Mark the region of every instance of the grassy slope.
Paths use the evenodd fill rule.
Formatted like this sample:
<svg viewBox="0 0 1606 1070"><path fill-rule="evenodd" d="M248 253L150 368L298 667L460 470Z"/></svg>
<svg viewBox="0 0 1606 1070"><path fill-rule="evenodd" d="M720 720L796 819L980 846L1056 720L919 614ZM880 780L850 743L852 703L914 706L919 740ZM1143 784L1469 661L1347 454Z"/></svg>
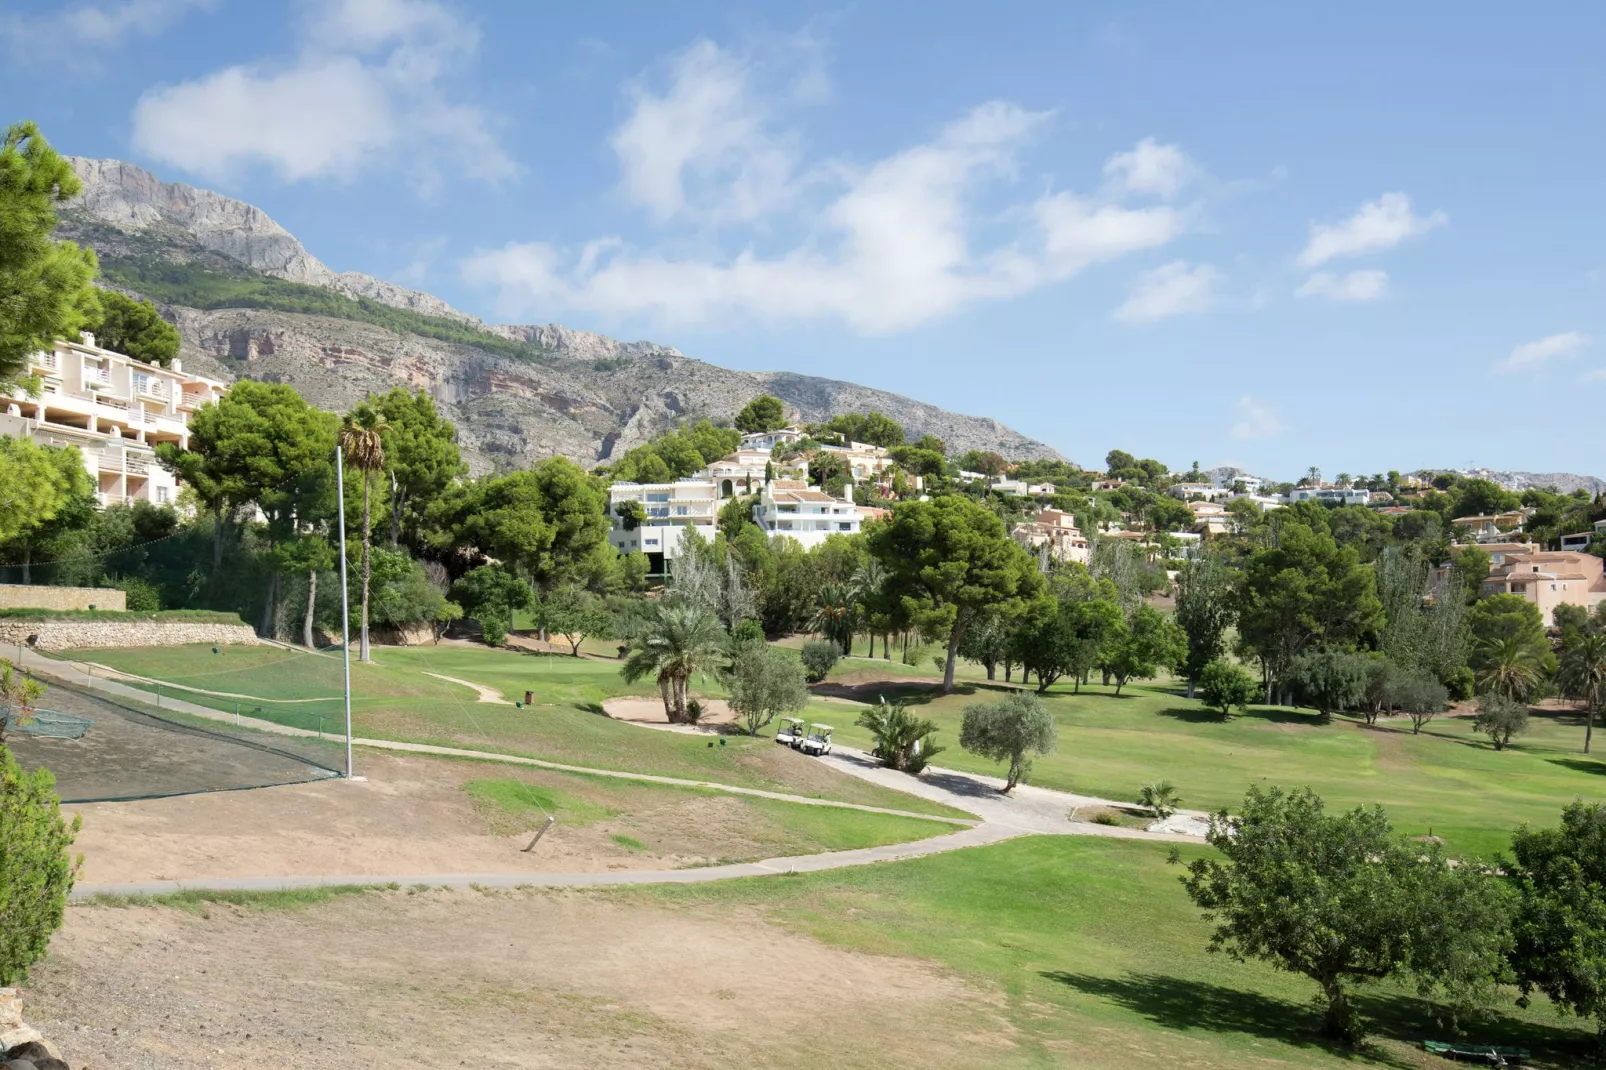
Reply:
<svg viewBox="0 0 1606 1070"><path fill-rule="evenodd" d="M731 737L721 746L709 738L643 729L597 715L602 699L619 694L656 694L649 687L624 685L616 663L564 656L521 654L465 645L415 648L378 648L373 664L352 663L353 716L357 733L368 736L512 753L585 766L704 780L944 816L966 816L959 811L848 777L762 738ZM232 646L215 656L207 646L78 650L75 656L132 673L200 688L283 700L325 697L309 703L239 701L240 712L299 727L336 731L342 720L341 663L337 656L298 654L274 647ZM510 700L535 691L535 708L479 703L464 686L427 676L429 671L493 687ZM167 695L233 713L237 700L159 687ZM704 691L718 692L711 677Z"/></svg>
<svg viewBox="0 0 1606 1070"><path fill-rule="evenodd" d="M1117 698L1109 687L1093 686L1074 696L1069 685L1054 685L1046 699L1061 730L1055 753L1035 759L1031 783L1123 800L1134 800L1141 784L1165 778L1176 784L1187 806L1210 809L1236 804L1250 784L1311 786L1333 805L1383 804L1398 827L1411 834L1431 832L1444 838L1453 852L1488 856L1507 848L1511 829L1520 823L1553 824L1561 807L1574 798L1606 799L1606 762L1581 755L1582 731L1571 714L1535 715L1531 732L1502 754L1471 731L1469 719L1441 716L1415 737L1407 720L1369 728L1345 717L1323 726L1309 710L1252 707L1249 715L1223 722L1166 684L1130 685ZM940 725L938 765L997 774L999 766L961 751L956 742L964 706L991 697L983 681L970 679L958 694L934 699L926 685L881 688L890 698L905 691L919 713ZM871 738L852 724L857 711L841 703L814 702L810 714L835 724L839 741L867 747ZM845 661L835 675L853 680L875 671L871 662ZM881 670L888 674L935 679L935 674L896 665Z"/></svg>
<svg viewBox="0 0 1606 1070"><path fill-rule="evenodd" d="M1241 1067L1246 1065L1331 1067L1375 1064L1430 1067L1444 1064L1412 1048L1418 1039L1444 1037L1421 1000L1392 986L1375 990L1362 1000L1364 1013L1378 1023L1379 1038L1366 1059L1343 1059L1314 1040L1313 985L1301 978L1204 952L1209 930L1178 885L1163 845L1062 837L1039 837L901 863L811 875L605 893L671 902L702 910L753 904L774 920L828 942L873 953L913 956L936 961L1004 994L1005 1012L1019 1030L1018 1050L998 1053L996 1065ZM1499 1015L1476 1031L1478 1040L1578 1053L1588 1033L1554 1016L1542 1000L1520 1012L1508 1002Z"/></svg>

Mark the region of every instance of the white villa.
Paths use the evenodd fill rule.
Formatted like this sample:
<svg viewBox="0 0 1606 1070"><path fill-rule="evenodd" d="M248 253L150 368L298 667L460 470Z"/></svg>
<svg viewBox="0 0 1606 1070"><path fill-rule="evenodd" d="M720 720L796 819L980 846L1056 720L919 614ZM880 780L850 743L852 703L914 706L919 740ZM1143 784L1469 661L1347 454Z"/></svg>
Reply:
<svg viewBox="0 0 1606 1070"><path fill-rule="evenodd" d="M1371 499L1371 492L1363 488L1327 486L1313 487L1294 487L1284 497L1289 504L1305 500L1314 500L1323 504L1346 505L1368 505Z"/></svg>
<svg viewBox="0 0 1606 1070"><path fill-rule="evenodd" d="M1171 485L1166 492L1172 496L1185 502L1193 500L1212 501L1228 498L1232 496L1231 484L1224 486L1211 483L1195 482L1180 482Z"/></svg>
<svg viewBox="0 0 1606 1070"><path fill-rule="evenodd" d="M78 342L57 341L51 351L33 354L29 368L40 390L36 398L19 389L0 395L0 434L53 446L78 446L87 470L96 479L98 499L103 507L143 501L168 505L176 500L178 480L158 464L152 447L164 441L188 447L190 415L199 407L224 395L228 384L183 371L179 359L166 369L96 346L93 336L85 333Z"/></svg>
<svg viewBox="0 0 1606 1070"><path fill-rule="evenodd" d="M769 450L743 448L707 466L696 478L706 478L716 485L718 497L722 500L738 495L756 493L762 488L767 470L772 468L777 478L803 474L803 468L796 462L774 462Z"/></svg>
<svg viewBox="0 0 1606 1070"><path fill-rule="evenodd" d="M807 435L802 427L794 425L772 431L766 432L743 434L740 446L740 450L761 450L767 452L773 449L776 445L799 441Z"/></svg>
<svg viewBox="0 0 1606 1070"><path fill-rule="evenodd" d="M797 480L776 480L763 487L759 500L753 507L753 520L768 536L785 535L797 540L806 550L819 545L832 533L857 534L861 530L863 515L860 508L851 500L836 499L819 489Z"/></svg>
<svg viewBox="0 0 1606 1070"><path fill-rule="evenodd" d="M1063 510L1046 508L1039 511L1033 520L1018 524L1011 530L1011 537L1022 547L1035 552L1045 552L1056 559L1086 564L1090 559L1090 542L1077 527L1073 515Z"/></svg>
<svg viewBox="0 0 1606 1070"><path fill-rule="evenodd" d="M663 574L667 562L678 556L680 539L687 528L695 529L705 540L712 541L716 530L719 501L714 482L705 479L691 478L669 483L650 484L618 482L610 486L611 544L621 554L639 550L648 556L653 574ZM633 530L627 530L617 511L618 504L633 500L644 507L647 519Z"/></svg>

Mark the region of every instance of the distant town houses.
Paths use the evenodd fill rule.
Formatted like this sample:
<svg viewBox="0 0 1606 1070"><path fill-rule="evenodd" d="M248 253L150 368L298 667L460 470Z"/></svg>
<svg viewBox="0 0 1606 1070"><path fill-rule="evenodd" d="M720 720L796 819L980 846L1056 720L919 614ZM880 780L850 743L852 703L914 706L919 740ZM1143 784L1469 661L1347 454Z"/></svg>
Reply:
<svg viewBox="0 0 1606 1070"><path fill-rule="evenodd" d="M681 539L689 529L711 542L716 530L720 500L715 483L710 479L693 477L669 483L615 482L610 488L610 513L613 518L609 541L619 553L642 552L649 558L651 573L661 574L680 551ZM643 508L646 518L632 528L620 514L620 504L638 502Z"/></svg>
<svg viewBox="0 0 1606 1070"><path fill-rule="evenodd" d="M1562 535L1559 540L1561 550L1584 551L1596 539L1606 539L1606 520L1595 521L1591 529L1574 533Z"/></svg>
<svg viewBox="0 0 1606 1070"><path fill-rule="evenodd" d="M1015 525L1011 532L1012 538L1024 548L1059 561L1088 564L1091 554L1089 541L1077 527L1074 517L1065 510L1045 508L1038 512L1032 520Z"/></svg>
<svg viewBox="0 0 1606 1070"><path fill-rule="evenodd" d="M853 535L861 531L862 513L852 498L840 499L801 481L775 480L765 485L753 509L753 520L765 534L790 536L807 550L817 546L833 534Z"/></svg>
<svg viewBox="0 0 1606 1070"><path fill-rule="evenodd" d="M30 358L29 370L38 394L18 387L0 397L0 435L57 447L77 446L87 471L95 481L98 502L104 507L142 501L171 505L177 500L178 480L157 462L154 447L166 441L188 449L190 416L202 405L222 397L228 384L184 371L176 358L169 367L150 364L96 345L94 337L86 332L78 341L61 340Z"/></svg>
<svg viewBox="0 0 1606 1070"><path fill-rule="evenodd" d="M1290 504L1302 501L1315 501L1322 504L1364 506L1370 504L1372 492L1364 488L1324 485L1299 486L1291 489L1282 497Z"/></svg>

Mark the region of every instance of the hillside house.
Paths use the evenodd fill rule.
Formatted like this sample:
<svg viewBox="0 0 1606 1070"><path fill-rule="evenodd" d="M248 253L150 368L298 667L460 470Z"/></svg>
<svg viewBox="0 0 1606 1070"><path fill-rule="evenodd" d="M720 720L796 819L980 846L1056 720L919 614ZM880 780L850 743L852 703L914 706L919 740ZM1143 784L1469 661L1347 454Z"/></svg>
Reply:
<svg viewBox="0 0 1606 1070"><path fill-rule="evenodd" d="M1558 605L1567 604L1579 606L1591 611L1606 598L1606 576L1602 559L1589 554L1572 551L1539 552L1503 554L1501 564L1492 567L1490 576L1482 584L1482 595L1515 594L1537 606L1546 627L1554 626L1554 610Z"/></svg>
<svg viewBox="0 0 1606 1070"><path fill-rule="evenodd" d="M1597 537L1606 536L1606 520L1595 521L1591 529L1575 533L1562 535L1559 541L1561 550L1581 551L1586 550L1590 543Z"/></svg>
<svg viewBox="0 0 1606 1070"><path fill-rule="evenodd" d="M612 525L609 542L620 554L640 550L648 556L652 575L664 575L668 563L678 555L685 530L695 530L704 539L711 542L716 532L719 498L714 482L706 479L691 478L669 483L648 484L618 481L609 488ZM625 501L636 501L644 507L647 518L635 530L627 530L618 514L618 506Z"/></svg>
<svg viewBox="0 0 1606 1070"><path fill-rule="evenodd" d="M794 539L807 549L820 545L832 534L856 534L860 532L863 518L860 508L850 499L837 499L820 489L796 480L776 480L765 485L753 509L753 520L768 536L785 535Z"/></svg>
<svg viewBox="0 0 1606 1070"><path fill-rule="evenodd" d="M1039 511L1032 520L1017 524L1011 529L1011 537L1024 548L1035 553L1044 553L1058 560L1086 564L1090 558L1090 543L1077 527L1073 515L1060 509L1045 508Z"/></svg>
<svg viewBox="0 0 1606 1070"><path fill-rule="evenodd" d="M1197 501L1217 501L1230 498L1233 492L1230 485L1224 487L1212 483L1194 482L1181 482L1172 484L1167 490L1167 494L1184 502Z"/></svg>
<svg viewBox="0 0 1606 1070"><path fill-rule="evenodd" d="M97 497L102 507L136 502L174 504L179 481L157 462L153 447L166 441L187 449L191 415L201 406L222 397L229 387L223 382L184 372L178 359L167 369L97 346L92 335L85 333L78 342L58 340L50 351L33 354L27 369L39 391L36 397L18 387L0 397L0 434L49 446L78 446L87 471L96 481Z"/></svg>

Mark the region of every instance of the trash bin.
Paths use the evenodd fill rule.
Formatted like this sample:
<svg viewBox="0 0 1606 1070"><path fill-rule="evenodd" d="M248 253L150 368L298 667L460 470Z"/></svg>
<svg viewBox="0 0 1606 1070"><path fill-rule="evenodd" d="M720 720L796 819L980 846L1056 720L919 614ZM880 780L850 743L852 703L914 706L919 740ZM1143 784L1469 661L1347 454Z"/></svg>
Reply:
<svg viewBox="0 0 1606 1070"><path fill-rule="evenodd" d="M524 706L533 706L533 691L527 690L524 695Z"/></svg>

